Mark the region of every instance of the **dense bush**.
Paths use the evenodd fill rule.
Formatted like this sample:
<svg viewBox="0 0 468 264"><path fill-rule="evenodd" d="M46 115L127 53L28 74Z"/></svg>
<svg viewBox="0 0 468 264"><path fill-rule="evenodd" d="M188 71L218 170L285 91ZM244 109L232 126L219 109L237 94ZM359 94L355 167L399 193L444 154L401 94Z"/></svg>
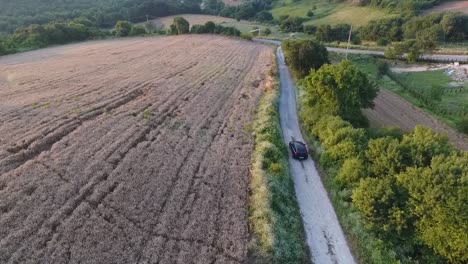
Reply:
<svg viewBox="0 0 468 264"><path fill-rule="evenodd" d="M318 41L326 42L339 41L347 41L349 37L349 33L350 31L351 25L347 24L339 24L334 26L326 25L319 25L316 31L315 36Z"/></svg>
<svg viewBox="0 0 468 264"><path fill-rule="evenodd" d="M216 25L213 21L209 21L202 25L193 25L191 29L191 33L196 34L219 34L229 36L240 36L241 32L235 28L233 27L224 27L220 25Z"/></svg>
<svg viewBox="0 0 468 264"><path fill-rule="evenodd" d="M225 6L219 13L220 16L228 17L233 18L240 20L240 19L249 20L257 20L260 22L268 22L273 20L272 14L266 10L270 10L273 0L257 0L255 1L245 1L241 4L237 6Z"/></svg>
<svg viewBox="0 0 468 264"><path fill-rule="evenodd" d="M468 135L468 116L466 116L462 118L458 121L457 120L457 124L456 124L459 131Z"/></svg>
<svg viewBox="0 0 468 264"><path fill-rule="evenodd" d="M176 35L182 34L186 34L190 32L190 25L188 21L182 17L175 17L173 21L173 24L170 25L170 33Z"/></svg>
<svg viewBox="0 0 468 264"><path fill-rule="evenodd" d="M468 200L468 153L453 149L446 137L435 133L426 127L417 126L414 131L401 137L400 135L389 136L374 134L371 139L365 134L337 116L332 116L321 113L312 118L307 118L307 113L321 111L321 105L327 105L330 101L324 96L316 96L317 91L306 88L302 103L301 119L307 129L321 144L319 162L335 183L335 192L348 194L341 196L339 203L346 203L351 201L352 209L357 211L366 224L366 230L359 230L357 226L349 226L348 230L360 243L374 241L377 237L381 238L384 248L368 248L363 243L360 250L366 250L361 256L365 263L393 263L397 261L403 262L434 263L465 263L468 259L468 216L465 204ZM358 222L345 218L346 224L360 225ZM388 254L383 262L381 254ZM393 253L387 251L388 247L393 248Z"/></svg>
<svg viewBox="0 0 468 264"><path fill-rule="evenodd" d="M159 0L135 0L131 1L125 0L76 0L72 1L52 0L43 1L27 0L16 1L0 0L0 32L5 32L12 33L16 28L33 24L46 24L52 21L73 19L83 17L89 20L98 27L103 28L109 28L114 26L118 20L124 20L134 22L138 22L146 20L146 15L153 17L158 17L184 13L200 13L201 0L187 0L181 1Z"/></svg>
<svg viewBox="0 0 468 264"><path fill-rule="evenodd" d="M396 41L418 39L423 42L433 43L439 41L462 41L468 39L468 15L457 13L436 13L422 16L394 17L371 21L365 26L361 27L358 31L363 40L367 40L376 41L384 38L392 41Z"/></svg>
<svg viewBox="0 0 468 264"><path fill-rule="evenodd" d="M303 30L303 22L306 21L302 18L298 17L284 16L286 17L281 17L279 21L280 29L281 31L288 32L302 32Z"/></svg>
<svg viewBox="0 0 468 264"><path fill-rule="evenodd" d="M310 74L303 80L302 84L306 92L305 101L310 105L314 105L317 112L322 115L337 115L350 122L356 126L363 127L367 126L368 121L362 113L361 109L373 107L373 100L376 96L378 90L375 84L368 80L367 75L359 70L357 66L353 65L350 61L343 61L337 65L325 65L316 71L312 70Z"/></svg>
<svg viewBox="0 0 468 264"><path fill-rule="evenodd" d="M132 25L130 22L126 21L118 21L115 26L115 32L117 36L124 37L129 35L132 29Z"/></svg>
<svg viewBox="0 0 468 264"><path fill-rule="evenodd" d="M4 40L2 44L0 40L0 50L3 50L3 54L16 52L20 50L31 49L43 47L54 44L63 44L75 41L79 41L104 36L109 33L97 29L90 21L81 19L80 20L62 21L57 21L51 22L45 25L33 25L23 28L19 28L10 36Z"/></svg>
<svg viewBox="0 0 468 264"><path fill-rule="evenodd" d="M282 42L282 48L284 52L286 62L290 68L296 76L296 77L301 78L305 76L309 73L311 69L318 69L324 64L329 62L328 57L328 52L324 46L318 43L311 40L288 40Z"/></svg>

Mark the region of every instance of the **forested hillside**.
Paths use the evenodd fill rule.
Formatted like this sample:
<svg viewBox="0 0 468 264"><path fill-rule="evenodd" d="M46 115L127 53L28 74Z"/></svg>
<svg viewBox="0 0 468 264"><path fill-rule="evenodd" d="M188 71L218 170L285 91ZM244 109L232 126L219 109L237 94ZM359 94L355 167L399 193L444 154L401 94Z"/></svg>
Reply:
<svg viewBox="0 0 468 264"><path fill-rule="evenodd" d="M19 0L15 1L5 0L0 0L0 32L9 33L13 32L16 28L33 24L44 24L54 20L65 19L73 19L79 17L84 17L95 23L99 27L113 27L118 20L128 20L134 22L145 20L145 15L156 16L156 17L181 13L201 13L200 7L202 0L186 0L182 1L160 0Z"/></svg>

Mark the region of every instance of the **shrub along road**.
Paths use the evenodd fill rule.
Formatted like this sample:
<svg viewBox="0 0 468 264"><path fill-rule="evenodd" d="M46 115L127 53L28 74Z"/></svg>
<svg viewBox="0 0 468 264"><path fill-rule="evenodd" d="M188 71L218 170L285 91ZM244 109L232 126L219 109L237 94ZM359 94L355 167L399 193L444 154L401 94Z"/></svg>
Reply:
<svg viewBox="0 0 468 264"><path fill-rule="evenodd" d="M297 197L303 220L306 236L307 243L310 249L313 263L355 263L336 215L319 176L313 160L297 161L289 158L291 174L293 178ZM296 108L296 101L293 81L284 60L284 56L280 47L277 51L277 57L280 76L280 121L283 132L283 136L286 143L290 141L292 136L298 140L304 141L300 130Z"/></svg>

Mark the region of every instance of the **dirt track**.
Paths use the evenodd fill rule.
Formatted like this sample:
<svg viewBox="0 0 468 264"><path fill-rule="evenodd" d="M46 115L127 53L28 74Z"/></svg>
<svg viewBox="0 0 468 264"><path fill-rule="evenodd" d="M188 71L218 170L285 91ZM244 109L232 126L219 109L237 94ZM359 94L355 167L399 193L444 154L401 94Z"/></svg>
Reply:
<svg viewBox="0 0 468 264"><path fill-rule="evenodd" d="M262 81L272 62L272 48L258 44L212 36L180 36L161 38L142 38L77 44L0 58L0 263L240 263L246 258L248 238L246 203L248 195L249 166L252 141L245 128L252 119L254 110L263 89Z"/></svg>
<svg viewBox="0 0 468 264"><path fill-rule="evenodd" d="M466 1L448 1L450 2L445 2L432 8L427 10L425 13L438 12L461 12L467 14L468 14L468 2Z"/></svg>
<svg viewBox="0 0 468 264"><path fill-rule="evenodd" d="M381 89L375 100L375 106L373 110L363 110L370 121L371 126L378 127L383 126L398 127L405 131L410 131L417 125L423 125L429 127L438 132L446 134L453 143L458 147L465 150L468 150L468 138L449 127L420 109L404 100L396 94L386 89Z"/></svg>

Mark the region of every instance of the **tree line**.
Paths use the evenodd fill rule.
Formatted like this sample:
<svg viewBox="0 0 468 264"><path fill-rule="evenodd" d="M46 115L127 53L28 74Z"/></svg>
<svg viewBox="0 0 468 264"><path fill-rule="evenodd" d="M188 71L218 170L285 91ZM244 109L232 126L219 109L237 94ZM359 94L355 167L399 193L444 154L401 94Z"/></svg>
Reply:
<svg viewBox="0 0 468 264"><path fill-rule="evenodd" d="M44 24L58 20L69 20L79 18L85 18L91 21L99 28L112 28L118 20L124 20L134 22L140 22L146 20L146 15L154 17L159 17L184 13L202 13L201 6L202 0L188 0L180 1L158 0L100 0L96 1L86 0L66 1L54 0L44 1L24 0L18 1L0 0L0 32L13 33L18 27L26 27L32 24Z"/></svg>
<svg viewBox="0 0 468 264"><path fill-rule="evenodd" d="M319 47L312 49L322 54L316 56L325 58L315 65L297 63L298 55L320 44L312 44L307 41L286 41L283 46L287 63L292 66L301 88L304 92L301 101L300 117L306 133L321 144L316 153L320 165L328 175L324 176L333 183L332 191L339 194L339 203L348 205L350 214L342 214L343 219L355 212L364 223L364 230L360 229L356 219L345 219L347 223L353 223L349 229L353 237L364 237L363 232L367 232L366 240L379 241L380 245L373 247L363 254L363 262L370 263L464 263L468 261L468 173L468 152L455 149L448 141L447 137L433 132L429 128L418 126L411 132L406 134L396 131L367 129L367 118L362 114L361 109L373 107L373 100L377 93L377 87L357 67L347 60L335 65L328 65L325 51ZM390 249L393 253L383 253L383 248ZM294 69L302 66L300 72Z"/></svg>

